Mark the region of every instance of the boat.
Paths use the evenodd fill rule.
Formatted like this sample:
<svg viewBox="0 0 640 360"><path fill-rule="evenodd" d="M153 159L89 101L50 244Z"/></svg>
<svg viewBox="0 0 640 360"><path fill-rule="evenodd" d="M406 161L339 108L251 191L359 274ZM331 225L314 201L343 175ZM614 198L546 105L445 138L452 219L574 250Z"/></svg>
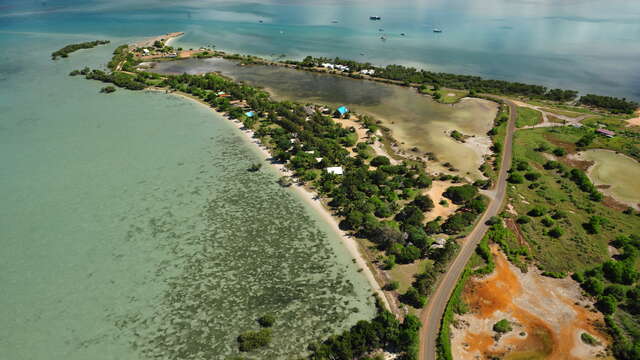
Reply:
<svg viewBox="0 0 640 360"><path fill-rule="evenodd" d="M377 20L381 20L381 17L379 16L370 16L369 19L371 20L375 20L373 21Z"/></svg>
<svg viewBox="0 0 640 360"><path fill-rule="evenodd" d="M340 21L336 20L332 20L331 23L337 23Z"/></svg>
<svg viewBox="0 0 640 360"><path fill-rule="evenodd" d="M379 38L383 41L386 41L386 37L384 35Z"/></svg>
<svg viewBox="0 0 640 360"><path fill-rule="evenodd" d="M406 34L404 33L399 34L402 36L406 36Z"/></svg>
<svg viewBox="0 0 640 360"><path fill-rule="evenodd" d="M438 28L434 28L433 31L435 33L442 33L442 30Z"/></svg>

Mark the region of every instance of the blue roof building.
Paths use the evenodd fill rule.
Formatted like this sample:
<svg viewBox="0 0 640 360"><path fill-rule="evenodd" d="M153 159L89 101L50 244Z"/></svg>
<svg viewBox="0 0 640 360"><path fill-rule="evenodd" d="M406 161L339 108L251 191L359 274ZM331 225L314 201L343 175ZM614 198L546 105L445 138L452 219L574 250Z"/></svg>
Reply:
<svg viewBox="0 0 640 360"><path fill-rule="evenodd" d="M252 117L256 114L252 111L248 111L250 112L246 112L245 115L248 117Z"/></svg>
<svg viewBox="0 0 640 360"><path fill-rule="evenodd" d="M348 108L344 106L340 106L337 110L340 114L342 116L349 112Z"/></svg>

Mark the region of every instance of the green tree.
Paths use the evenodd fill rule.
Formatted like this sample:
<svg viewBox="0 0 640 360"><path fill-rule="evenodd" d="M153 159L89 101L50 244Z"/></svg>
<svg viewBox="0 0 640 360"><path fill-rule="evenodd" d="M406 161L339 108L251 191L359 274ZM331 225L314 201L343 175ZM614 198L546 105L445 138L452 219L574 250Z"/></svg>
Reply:
<svg viewBox="0 0 640 360"><path fill-rule="evenodd" d="M390 165L390 159L385 156L377 156L371 160L370 164L373 166L378 167L386 165Z"/></svg>
<svg viewBox="0 0 640 360"><path fill-rule="evenodd" d="M598 279L593 277L588 277L582 284L583 289L588 293L593 296L598 296L602 294L604 290L604 285L602 281Z"/></svg>
<svg viewBox="0 0 640 360"><path fill-rule="evenodd" d="M462 204L472 199L476 196L478 192L477 188L469 184L465 184L465 185L449 187L442 195L451 200L456 204Z"/></svg>
<svg viewBox="0 0 640 360"><path fill-rule="evenodd" d="M266 314L259 318L257 320L260 325L261 326L267 328L267 327L271 327L273 326L275 322L275 318L274 316L270 314Z"/></svg>
<svg viewBox="0 0 640 360"><path fill-rule="evenodd" d="M507 181L513 184L520 184L524 183L524 177L519 173L511 173L507 179Z"/></svg>
<svg viewBox="0 0 640 360"><path fill-rule="evenodd" d="M507 319L502 319L493 325L493 329L495 332L502 333L506 333L512 331L512 327L510 323Z"/></svg>
<svg viewBox="0 0 640 360"><path fill-rule="evenodd" d="M617 302L614 296L606 295L601 297L600 298L596 304L596 306L602 313L606 315L610 315L614 313L616 311L617 307Z"/></svg>

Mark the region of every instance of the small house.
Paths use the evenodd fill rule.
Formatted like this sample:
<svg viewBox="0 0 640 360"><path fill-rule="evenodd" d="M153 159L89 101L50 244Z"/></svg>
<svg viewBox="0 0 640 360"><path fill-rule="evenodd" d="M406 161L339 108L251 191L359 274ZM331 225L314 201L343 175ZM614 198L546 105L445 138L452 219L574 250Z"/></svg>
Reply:
<svg viewBox="0 0 640 360"><path fill-rule="evenodd" d="M324 68L330 69L334 69L335 67L335 65L331 63L322 63L321 67L322 66Z"/></svg>
<svg viewBox="0 0 640 360"><path fill-rule="evenodd" d="M308 115L311 116L315 114L316 112L315 107L310 105L307 105L303 107L304 112Z"/></svg>
<svg viewBox="0 0 640 360"><path fill-rule="evenodd" d="M615 132L605 129L599 128L601 129L597 129L596 132L607 137L612 138L615 136Z"/></svg>
<svg viewBox="0 0 640 360"><path fill-rule="evenodd" d="M145 48L143 49L142 50L145 55L147 55L151 52L146 48Z"/></svg>
<svg viewBox="0 0 640 360"><path fill-rule="evenodd" d="M253 111L249 111L245 113L245 116L250 117L250 118L254 116L256 114Z"/></svg>
<svg viewBox="0 0 640 360"><path fill-rule="evenodd" d="M348 108L344 106L340 106L336 111L338 112L340 116L343 116L349 112Z"/></svg>
<svg viewBox="0 0 640 360"><path fill-rule="evenodd" d="M342 175L343 175L343 168L341 167L330 167L326 168L326 170L329 174Z"/></svg>
<svg viewBox="0 0 640 360"><path fill-rule="evenodd" d="M447 242L447 239L444 237L438 237L430 247L430 249L440 249L444 248Z"/></svg>

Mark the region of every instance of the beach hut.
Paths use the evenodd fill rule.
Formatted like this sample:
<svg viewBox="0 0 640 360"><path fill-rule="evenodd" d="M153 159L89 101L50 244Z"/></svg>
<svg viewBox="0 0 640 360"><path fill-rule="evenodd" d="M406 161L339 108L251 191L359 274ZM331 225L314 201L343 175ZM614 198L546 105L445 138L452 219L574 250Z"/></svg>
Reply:
<svg viewBox="0 0 640 360"><path fill-rule="evenodd" d="M340 106L337 110L337 112L341 115L339 116L343 116L349 112L348 108L344 106Z"/></svg>
<svg viewBox="0 0 640 360"><path fill-rule="evenodd" d="M343 168L341 167L330 167L326 168L326 170L329 174L342 175L343 175Z"/></svg>

